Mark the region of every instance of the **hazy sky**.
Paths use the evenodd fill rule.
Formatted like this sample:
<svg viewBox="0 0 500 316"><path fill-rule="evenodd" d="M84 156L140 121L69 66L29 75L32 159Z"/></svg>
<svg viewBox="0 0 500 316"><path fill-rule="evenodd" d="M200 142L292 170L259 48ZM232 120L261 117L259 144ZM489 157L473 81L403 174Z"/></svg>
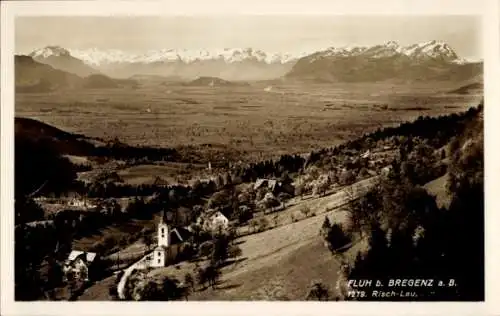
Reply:
<svg viewBox="0 0 500 316"><path fill-rule="evenodd" d="M481 18L473 16L349 16L275 16L167 17L17 17L16 22L16 53L28 53L35 49L49 45L58 45L66 48L81 49L89 48L110 49L119 49L134 52L165 48L210 49L250 47L267 51L288 52L312 51L333 46L379 44L392 40L404 45L436 39L447 42L461 57L474 58L482 58L481 45Z"/></svg>

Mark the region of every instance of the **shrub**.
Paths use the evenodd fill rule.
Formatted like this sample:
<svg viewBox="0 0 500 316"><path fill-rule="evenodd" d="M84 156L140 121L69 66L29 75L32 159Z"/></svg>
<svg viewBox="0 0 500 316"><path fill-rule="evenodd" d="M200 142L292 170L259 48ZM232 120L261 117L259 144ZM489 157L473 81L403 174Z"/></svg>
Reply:
<svg viewBox="0 0 500 316"><path fill-rule="evenodd" d="M264 197L263 202L265 207L268 208L272 208L280 205L280 203L278 199L270 192L268 192Z"/></svg>
<svg viewBox="0 0 500 316"><path fill-rule="evenodd" d="M184 283L185 285L193 290L194 290L194 285L195 285L193 276L189 273L186 273L184 277Z"/></svg>
<svg viewBox="0 0 500 316"><path fill-rule="evenodd" d="M269 223L266 217L261 217L260 219L259 217L258 223L259 227L259 231L264 231L269 225Z"/></svg>
<svg viewBox="0 0 500 316"><path fill-rule="evenodd" d="M341 173L339 181L341 185L350 185L354 183L356 179L356 177L352 170L346 170L348 171L344 171Z"/></svg>
<svg viewBox="0 0 500 316"><path fill-rule="evenodd" d="M336 223L331 226L331 227L327 234L326 239L329 245L330 249L330 250L334 251L344 246L348 243L350 242L350 238L344 233L342 226Z"/></svg>
<svg viewBox="0 0 500 316"><path fill-rule="evenodd" d="M300 209L301 213L307 218L311 214L311 210L312 211L310 207L306 205L303 205Z"/></svg>
<svg viewBox="0 0 500 316"><path fill-rule="evenodd" d="M327 286L321 282L319 281L313 281L306 297L306 300L310 300L327 301L330 297L330 292Z"/></svg>
<svg viewBox="0 0 500 316"><path fill-rule="evenodd" d="M329 188L330 184L328 176L324 175L322 175L317 179L319 180L314 181L313 186L313 194L316 195L323 196Z"/></svg>
<svg viewBox="0 0 500 316"><path fill-rule="evenodd" d="M234 258L238 257L242 255L242 249L235 245L231 245L228 252L228 257L230 258Z"/></svg>
<svg viewBox="0 0 500 316"><path fill-rule="evenodd" d="M211 255L212 251L213 251L214 245L213 241L206 241L202 243L199 248L199 255L205 257Z"/></svg>
<svg viewBox="0 0 500 316"><path fill-rule="evenodd" d="M258 220L255 218L249 221L249 227L252 231L253 232L257 231L259 226Z"/></svg>
<svg viewBox="0 0 500 316"><path fill-rule="evenodd" d="M248 206L244 205L243 205L238 208L238 220L240 224L246 223L247 222L253 218L253 214L251 210Z"/></svg>
<svg viewBox="0 0 500 316"><path fill-rule="evenodd" d="M197 276L198 284L203 286L204 288L206 283L213 287L214 289L220 277L221 273L217 266L212 264L211 264L204 268L198 268L197 272Z"/></svg>

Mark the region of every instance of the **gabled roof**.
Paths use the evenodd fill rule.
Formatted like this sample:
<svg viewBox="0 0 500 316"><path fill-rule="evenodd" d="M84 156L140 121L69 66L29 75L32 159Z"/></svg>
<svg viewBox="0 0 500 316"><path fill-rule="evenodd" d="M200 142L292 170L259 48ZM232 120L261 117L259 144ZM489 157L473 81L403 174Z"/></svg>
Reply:
<svg viewBox="0 0 500 316"><path fill-rule="evenodd" d="M182 227L177 227L176 229L181 236L182 236L185 241L188 236L192 235L192 233L189 229L189 227L186 228Z"/></svg>
<svg viewBox="0 0 500 316"><path fill-rule="evenodd" d="M268 188L273 189L274 189L277 183L277 180L273 180L275 179L271 180L268 180Z"/></svg>
<svg viewBox="0 0 500 316"><path fill-rule="evenodd" d="M77 250L73 250L69 255L67 259L67 261L69 261L71 262L75 260L81 256L85 253L86 254L84 258L82 256L82 259L84 259L88 262L93 262L98 254L91 252L86 252Z"/></svg>
<svg viewBox="0 0 500 316"><path fill-rule="evenodd" d="M227 220L228 220L226 216L219 211L217 211L217 212L213 214L210 218L213 220L215 218L221 218Z"/></svg>
<svg viewBox="0 0 500 316"><path fill-rule="evenodd" d="M265 181L268 181L265 179L259 179L255 182L254 187L254 189L258 189L259 188L263 185Z"/></svg>
<svg viewBox="0 0 500 316"><path fill-rule="evenodd" d="M179 228L175 228L170 231L170 243L172 244L183 243L188 238L190 234L188 230L187 229Z"/></svg>
<svg viewBox="0 0 500 316"><path fill-rule="evenodd" d="M254 186L254 189L256 189L266 186L270 189L274 189L279 182L277 180L273 179L259 179L255 182Z"/></svg>

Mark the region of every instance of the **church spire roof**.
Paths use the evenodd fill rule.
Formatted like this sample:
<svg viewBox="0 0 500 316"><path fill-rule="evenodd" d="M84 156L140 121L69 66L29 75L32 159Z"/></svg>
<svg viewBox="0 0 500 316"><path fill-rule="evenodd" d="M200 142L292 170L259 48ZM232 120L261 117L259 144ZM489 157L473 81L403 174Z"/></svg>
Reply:
<svg viewBox="0 0 500 316"><path fill-rule="evenodd" d="M160 224L168 224L168 219L167 214L165 209L164 211L163 209L162 214L160 217Z"/></svg>

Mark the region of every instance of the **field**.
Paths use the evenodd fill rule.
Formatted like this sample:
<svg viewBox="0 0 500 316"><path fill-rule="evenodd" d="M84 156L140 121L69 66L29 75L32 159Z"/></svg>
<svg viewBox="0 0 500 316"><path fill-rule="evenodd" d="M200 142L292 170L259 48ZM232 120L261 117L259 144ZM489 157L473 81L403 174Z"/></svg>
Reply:
<svg viewBox="0 0 500 316"><path fill-rule="evenodd" d="M225 148L229 151L237 149L241 159L254 158L260 159L291 152L303 153L315 148L330 146L382 126L393 125L425 115L433 116L461 111L477 103L481 95L463 95L447 93L459 87L442 84L425 85L355 84L313 84L305 85L278 83L255 83L248 85L225 87L166 85L145 83L138 89L124 89L73 91L64 91L40 94L16 94L16 115L38 119L67 131L108 139L117 138L131 144L171 147L209 144Z"/></svg>
<svg viewBox="0 0 500 316"><path fill-rule="evenodd" d="M447 187L448 175L444 175L444 176L438 178L430 182L425 185L425 189L429 191L429 193L430 193L436 197L436 201L439 207L449 207L450 201L451 203L449 194L446 189Z"/></svg>
<svg viewBox="0 0 500 316"><path fill-rule="evenodd" d="M206 169L205 165L184 164L178 163L165 163L161 165L148 165L144 164L130 167L120 170L118 174L122 180L126 183L134 185L148 183L153 183L158 176L163 180L169 183L179 182L183 175L186 175L195 173L201 176Z"/></svg>

